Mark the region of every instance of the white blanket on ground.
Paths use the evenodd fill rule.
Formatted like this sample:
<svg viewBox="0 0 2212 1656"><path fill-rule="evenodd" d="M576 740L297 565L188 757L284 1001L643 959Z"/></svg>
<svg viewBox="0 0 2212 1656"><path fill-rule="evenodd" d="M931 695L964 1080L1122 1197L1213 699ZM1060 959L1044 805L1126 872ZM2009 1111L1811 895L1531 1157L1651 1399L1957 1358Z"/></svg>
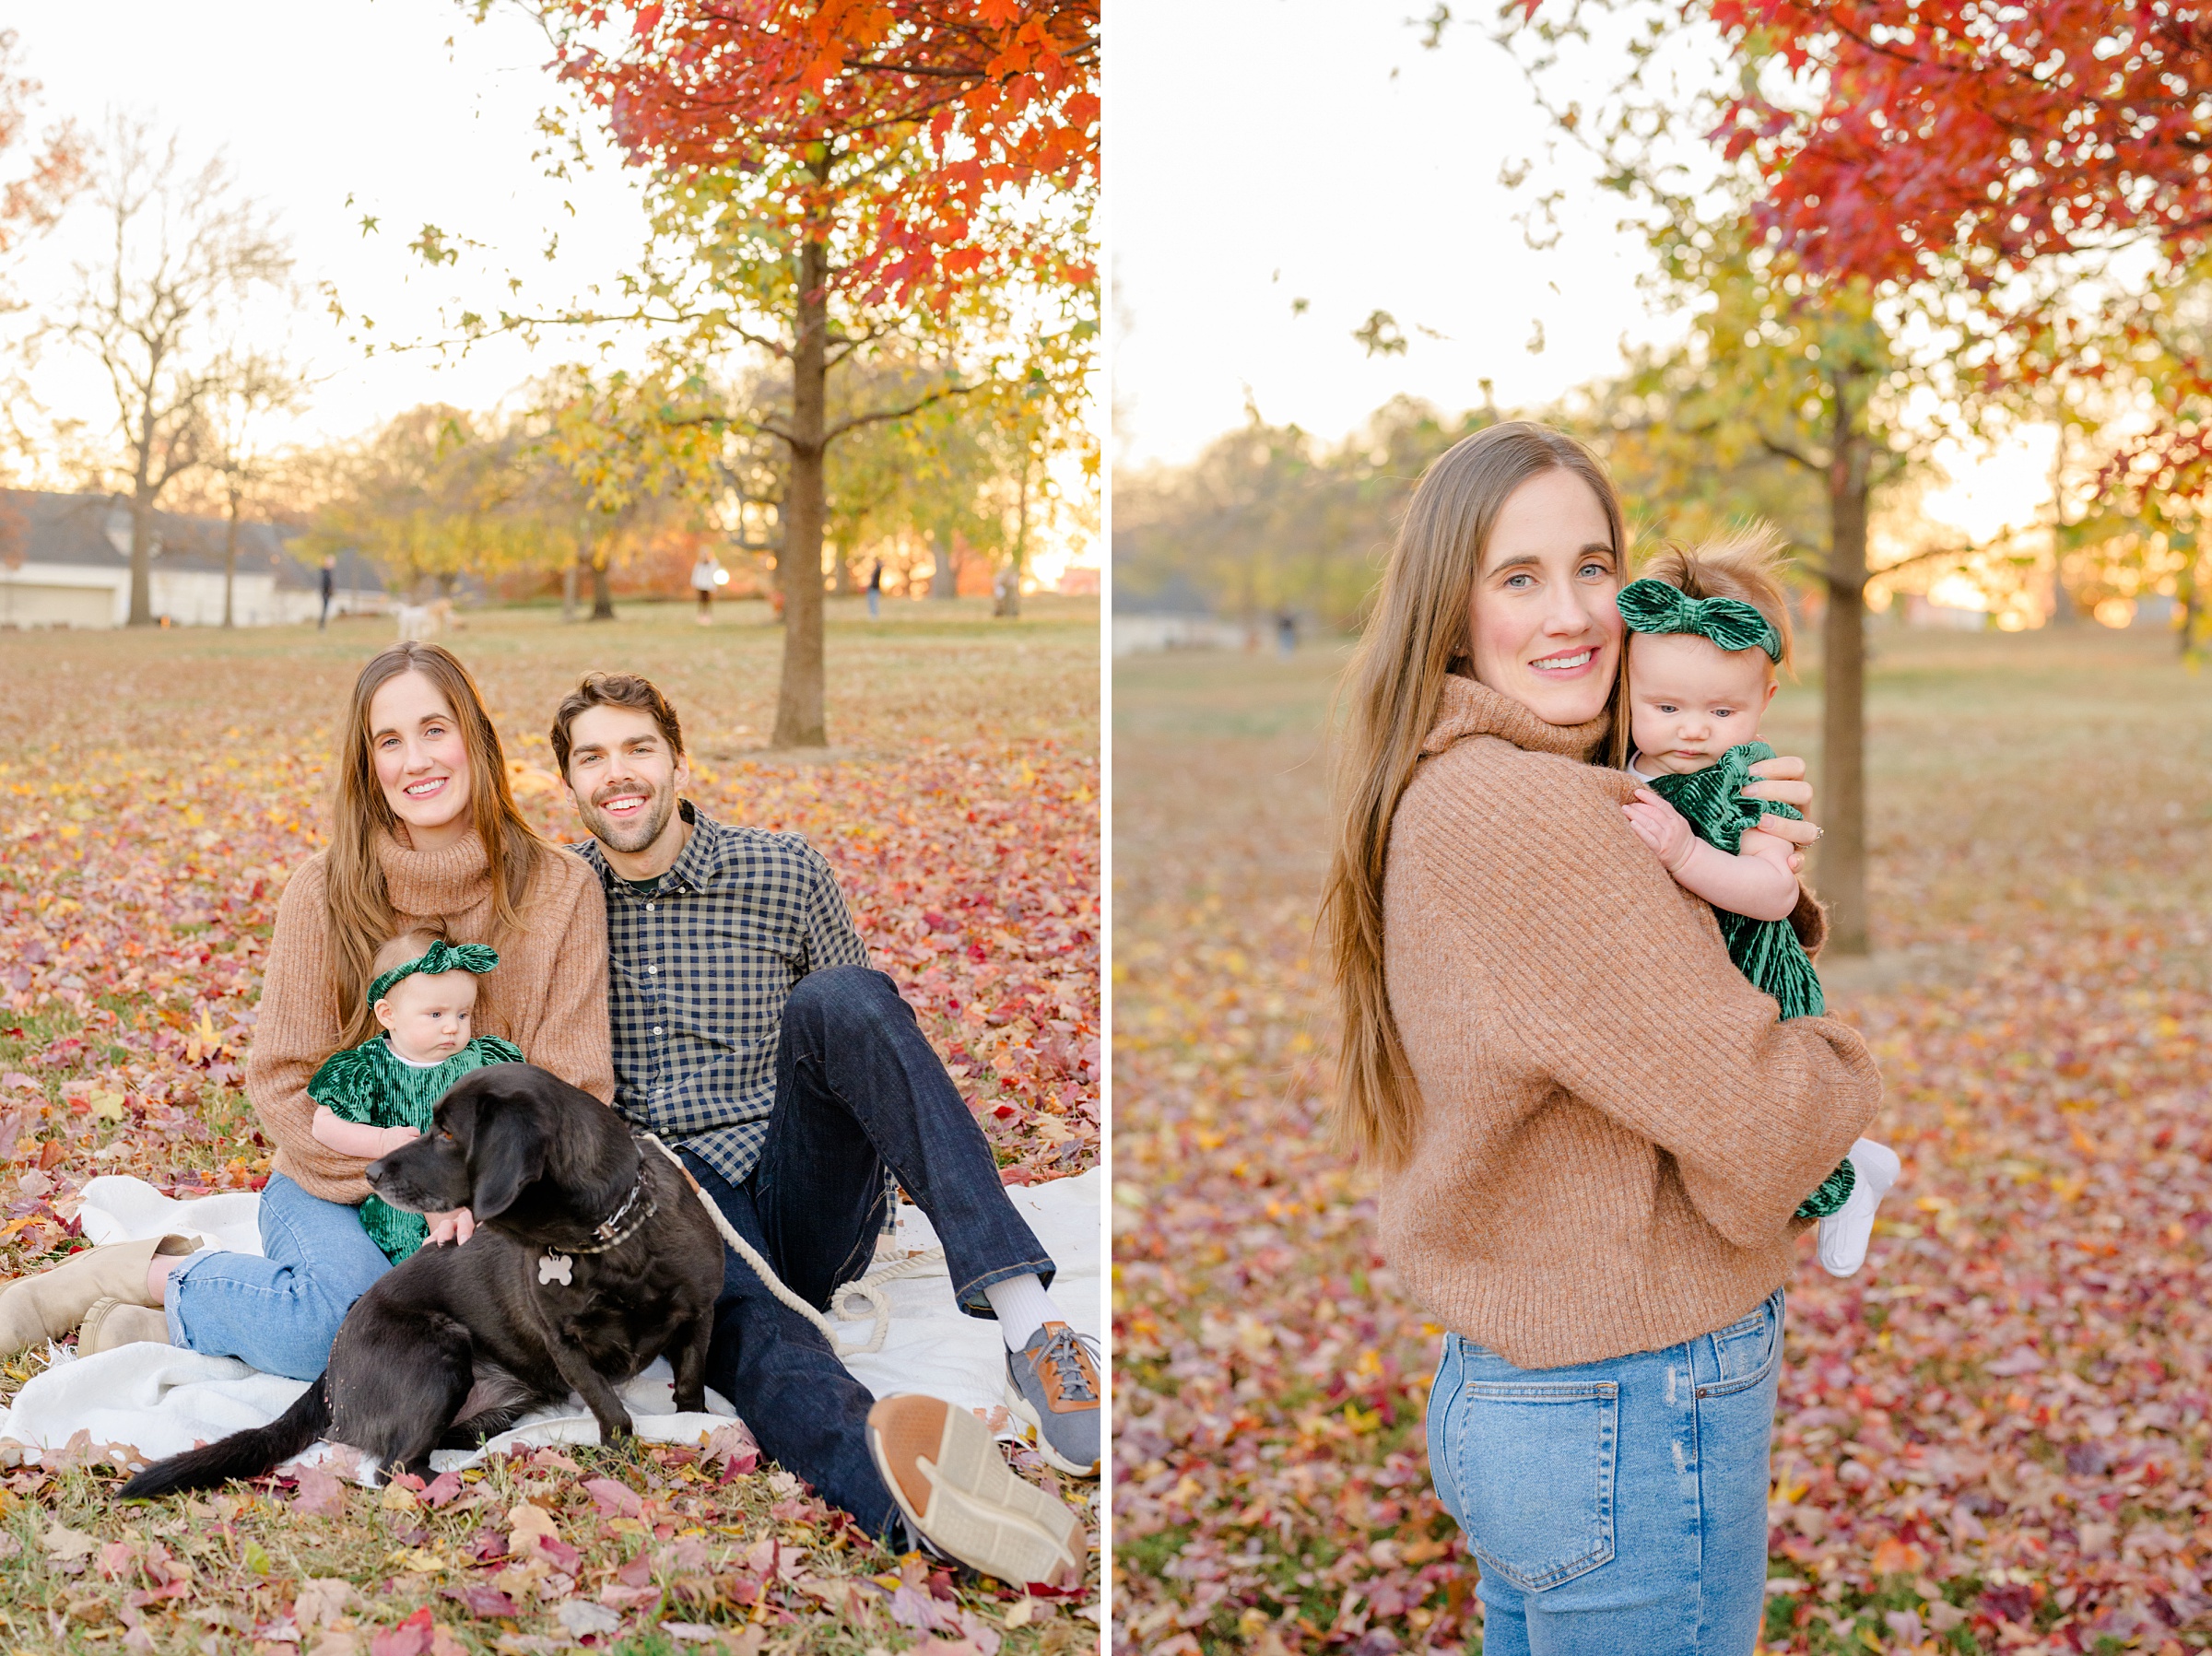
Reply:
<svg viewBox="0 0 2212 1656"><path fill-rule="evenodd" d="M0 1440L56 1451L82 1430L92 1444L128 1444L154 1460L274 1419L305 1389L302 1382L253 1370L241 1361L159 1345L135 1344L79 1359L67 1353L25 1385L0 1418ZM892 1280L885 1288L893 1313L883 1350L846 1359L849 1370L879 1397L918 1391L985 1411L1002 1403L1006 1352L996 1322L959 1312L942 1263L931 1273ZM100 1244L183 1230L233 1251L258 1253L257 1193L235 1192L186 1202L166 1197L136 1179L106 1176L85 1185L79 1213L86 1238ZM1076 1178L1007 1192L1059 1266L1052 1295L1078 1331L1097 1336L1102 1324L1100 1174L1096 1169ZM728 1417L729 1403L710 1392L707 1415L675 1412L670 1372L664 1359L623 1389L641 1439L691 1443ZM596 1425L573 1396L566 1406L541 1411L485 1447L596 1442ZM904 1206L894 1249L900 1255L938 1245L925 1216ZM469 1463L481 1452L451 1450L433 1456L438 1471ZM856 1337L867 1324L843 1324Z"/></svg>

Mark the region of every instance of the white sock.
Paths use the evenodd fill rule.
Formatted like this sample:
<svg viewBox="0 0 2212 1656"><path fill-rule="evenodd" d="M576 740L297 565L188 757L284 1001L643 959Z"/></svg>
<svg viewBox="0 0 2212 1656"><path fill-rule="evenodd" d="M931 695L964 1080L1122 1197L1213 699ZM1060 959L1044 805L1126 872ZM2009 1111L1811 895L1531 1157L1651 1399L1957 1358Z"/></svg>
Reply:
<svg viewBox="0 0 2212 1656"><path fill-rule="evenodd" d="M1009 1351L1020 1352L1047 1321L1066 1321L1065 1316L1050 1297L1038 1275L1031 1273L988 1285L983 1291L998 1319L1003 1337Z"/></svg>
<svg viewBox="0 0 2212 1656"><path fill-rule="evenodd" d="M1818 1230L1818 1254L1821 1266L1831 1275L1849 1278L1863 1266L1871 1238L1877 1205L1896 1181L1902 1169L1899 1157L1889 1147L1864 1137L1855 1142L1846 1157L1854 1168L1855 1179L1853 1192L1841 1210L1819 1220Z"/></svg>

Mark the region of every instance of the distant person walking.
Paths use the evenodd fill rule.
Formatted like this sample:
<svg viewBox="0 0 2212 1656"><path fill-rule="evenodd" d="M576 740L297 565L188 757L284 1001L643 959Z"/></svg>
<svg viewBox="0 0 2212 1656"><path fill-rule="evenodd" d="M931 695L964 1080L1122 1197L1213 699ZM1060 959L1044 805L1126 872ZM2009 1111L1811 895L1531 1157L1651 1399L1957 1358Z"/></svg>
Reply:
<svg viewBox="0 0 2212 1656"><path fill-rule="evenodd" d="M320 601L319 630L325 629L335 595L335 557L325 557L319 573Z"/></svg>
<svg viewBox="0 0 2212 1656"><path fill-rule="evenodd" d="M874 560L866 590L867 611L872 621L879 618L884 567L881 558Z"/></svg>
<svg viewBox="0 0 2212 1656"><path fill-rule="evenodd" d="M1293 611L1287 606L1277 612L1277 628L1278 653L1287 658L1294 654L1297 645L1298 632L1297 620Z"/></svg>
<svg viewBox="0 0 2212 1656"><path fill-rule="evenodd" d="M719 563L710 552L702 552L691 573L690 583L698 597L697 625L709 626L712 619L712 605L715 589L724 578Z"/></svg>

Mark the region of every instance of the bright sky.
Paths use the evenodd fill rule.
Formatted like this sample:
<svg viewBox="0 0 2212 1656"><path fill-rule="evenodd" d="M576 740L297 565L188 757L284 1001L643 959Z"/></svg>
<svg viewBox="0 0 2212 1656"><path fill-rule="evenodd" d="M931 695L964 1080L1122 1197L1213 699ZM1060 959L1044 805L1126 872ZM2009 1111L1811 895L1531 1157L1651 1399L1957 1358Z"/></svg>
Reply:
<svg viewBox="0 0 2212 1656"><path fill-rule="evenodd" d="M528 279L525 296L549 310L614 283L642 249L645 227L639 181L602 143L596 170L556 182L533 158L537 113L556 94L546 38L512 7L499 6L481 26L454 0L227 0L217 11L141 0L102 0L101 5L13 8L25 71L44 84L39 123L68 115L96 135L117 109L181 134L187 162L224 151L242 190L276 208L297 257L296 280L307 298L289 328L321 379L295 436L304 441L350 437L424 401L488 408L558 363L594 357L596 339L552 332L535 352L518 341L493 341L444 363L429 353L363 355L327 313L318 285L330 281L348 311L375 319L375 337L396 340L450 337L441 315L500 307L509 269ZM32 311L66 289L72 260L99 253L100 223L80 211L34 251L14 282ZM113 417L98 371L68 352L50 348L32 378L37 395L53 410L104 429ZM454 267L429 270L406 246L428 222L484 243ZM1075 550L1050 529L1033 565L1049 581ZM558 231L559 258L548 265L541 252Z"/></svg>
<svg viewBox="0 0 2212 1656"><path fill-rule="evenodd" d="M1394 393L1411 393L1453 411L1481 405L1486 376L1502 405L1537 404L1618 367L1620 336L1665 337L1635 285L1645 258L1638 240L1615 232L1612 203L1586 197L1561 209L1569 233L1549 252L1531 251L1512 218L1528 202L1499 183L1499 170L1547 131L1516 68L1473 27L1455 28L1437 52L1423 51L1406 0L1117 0L1108 12L1108 182L1116 335L1116 459L1182 461L1242 419L1247 388L1264 417L1338 438ZM1406 356L1370 358L1351 334L1377 308L1393 313L1410 343ZM1526 348L1541 326L1542 353Z"/></svg>
<svg viewBox="0 0 2212 1656"><path fill-rule="evenodd" d="M332 280L348 309L373 317L386 338L437 334L440 304L496 305L499 294L477 271L429 273L404 245L429 221L490 244L487 262L524 271L546 299L566 298L617 274L641 246L643 219L633 179L611 165L564 185L546 180L532 156L534 118L553 89L543 35L506 8L478 27L454 0L229 0L218 10L141 0L102 0L101 5L11 8L27 71L44 84L43 115L71 116L96 133L115 109L182 133L187 159L225 150L243 189L278 210L310 299L293 337L324 376L300 435L347 436L424 400L488 407L530 376L585 349L582 341L550 343L535 355L516 343L482 346L465 361L441 369L421 355L362 358L324 313L314 286ZM33 304L65 278L69 258L94 227L81 217L37 252L19 282ZM99 417L100 383L51 354L37 387L61 408ZM554 229L560 232L560 261L548 268L537 255ZM379 232L363 236L363 215L382 217Z"/></svg>
<svg viewBox="0 0 2212 1656"><path fill-rule="evenodd" d="M1481 405L1487 376L1501 406L1537 405L1621 368L1621 340L1665 341L1678 325L1651 311L1637 280L1650 259L1639 237L1618 230L1617 199L1585 186L1560 205L1559 241L1538 252L1515 221L1539 188L1585 176L1578 151L1545 147L1550 127L1516 67L1482 33L1492 8L1467 8L1438 51L1424 51L1406 0L1116 0L1108 14L1107 180L1115 330L1113 456L1117 464L1189 461L1214 437L1244 422L1247 395L1270 423L1293 422L1328 440L1347 435L1394 393L1412 393L1452 412ZM2030 522L2049 499L2050 433L2031 429L1984 454L1942 444L1936 460L1952 481L1928 489L1919 504L1926 520L1981 540ZM1351 335L1377 308L1393 313L1410 344L1405 356L1370 358ZM1500 167L1534 159L1535 182L1517 193L1500 184Z"/></svg>

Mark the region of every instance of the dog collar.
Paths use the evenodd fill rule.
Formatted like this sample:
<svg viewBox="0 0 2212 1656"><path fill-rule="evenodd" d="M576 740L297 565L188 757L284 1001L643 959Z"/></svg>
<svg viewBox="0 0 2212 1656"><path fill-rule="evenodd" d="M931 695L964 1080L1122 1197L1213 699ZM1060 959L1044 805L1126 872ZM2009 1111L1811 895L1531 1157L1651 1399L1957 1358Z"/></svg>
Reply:
<svg viewBox="0 0 2212 1656"><path fill-rule="evenodd" d="M558 1250L548 1248L538 1260L538 1284L542 1286L556 1282L568 1286L571 1280L573 1256L604 1253L629 1239L658 1211L646 1184L646 1167L641 1158L637 1181L615 1213L594 1228L588 1243Z"/></svg>

